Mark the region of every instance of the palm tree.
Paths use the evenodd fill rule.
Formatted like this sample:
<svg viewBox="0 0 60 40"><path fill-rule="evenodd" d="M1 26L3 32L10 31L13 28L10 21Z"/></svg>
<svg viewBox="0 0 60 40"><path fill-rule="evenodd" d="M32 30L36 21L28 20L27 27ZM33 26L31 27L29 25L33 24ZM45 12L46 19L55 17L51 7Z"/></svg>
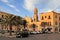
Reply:
<svg viewBox="0 0 60 40"><path fill-rule="evenodd" d="M13 25L17 26L17 30L20 26L21 24L22 26L22 18L18 16L15 16L13 19Z"/></svg>
<svg viewBox="0 0 60 40"><path fill-rule="evenodd" d="M5 29L9 30L8 29L8 16L6 14L5 21Z"/></svg>
<svg viewBox="0 0 60 40"><path fill-rule="evenodd" d="M8 19L8 23L10 27L9 30L10 28L10 35L12 35L12 22L13 24L12 20L14 16L12 15L10 15Z"/></svg>
<svg viewBox="0 0 60 40"><path fill-rule="evenodd" d="M22 25L22 18L18 16L15 16L14 21L14 25L18 27L17 28L16 32L19 32L21 28L20 25Z"/></svg>
<svg viewBox="0 0 60 40"><path fill-rule="evenodd" d="M0 22L2 31L2 33L4 29L3 29L5 25L5 21L6 21L4 17L3 16L0 18Z"/></svg>
<svg viewBox="0 0 60 40"><path fill-rule="evenodd" d="M2 31L2 18L0 18L0 21L1 29Z"/></svg>
<svg viewBox="0 0 60 40"><path fill-rule="evenodd" d="M23 19L21 17L17 16L11 15L8 20L8 21L10 28L10 35L12 35L12 31L11 33L12 29L13 24L14 25L18 27L16 28L18 28L22 21L21 19Z"/></svg>
<svg viewBox="0 0 60 40"><path fill-rule="evenodd" d="M5 19L6 21L5 22L5 26L8 30L7 26L9 25L10 27L9 26L10 31L10 35L12 35L11 30L12 32L12 23L13 25L12 19L15 17L12 15L7 15Z"/></svg>
<svg viewBox="0 0 60 40"><path fill-rule="evenodd" d="M26 27L27 21L25 20L23 20L22 25L24 26L24 30Z"/></svg>
<svg viewBox="0 0 60 40"><path fill-rule="evenodd" d="M5 16L7 17L3 18L3 15L0 19L0 24L2 25L1 29L2 27L2 31L4 26L7 28L8 24L10 27L9 26L10 31L10 35L12 35L12 27L13 25L17 26L18 29L19 25L23 24L22 23L22 17L16 16L9 14Z"/></svg>

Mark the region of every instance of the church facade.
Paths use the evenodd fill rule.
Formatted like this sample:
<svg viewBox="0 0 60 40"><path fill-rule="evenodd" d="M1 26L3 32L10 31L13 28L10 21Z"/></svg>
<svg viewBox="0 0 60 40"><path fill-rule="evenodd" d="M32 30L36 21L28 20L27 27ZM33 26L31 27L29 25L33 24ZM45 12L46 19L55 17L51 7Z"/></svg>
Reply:
<svg viewBox="0 0 60 40"><path fill-rule="evenodd" d="M34 13L33 18L30 18L26 16L26 17L23 18L27 21L27 29L30 31L40 31L40 21L38 19L38 12L37 8L34 8ZM33 26L34 26L34 27L33 28Z"/></svg>

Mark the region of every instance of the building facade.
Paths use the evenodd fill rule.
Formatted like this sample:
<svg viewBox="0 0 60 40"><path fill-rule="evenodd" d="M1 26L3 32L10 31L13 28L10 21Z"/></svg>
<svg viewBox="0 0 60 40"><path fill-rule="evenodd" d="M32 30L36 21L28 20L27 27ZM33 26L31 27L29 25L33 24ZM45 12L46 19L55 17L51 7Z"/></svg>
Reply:
<svg viewBox="0 0 60 40"><path fill-rule="evenodd" d="M5 18L10 16L11 15L13 14L9 14L5 12L0 12L0 19L1 17L4 21ZM4 26L2 26L2 24L1 23L0 21L0 30L2 30L2 28L3 27L3 31L4 30L10 30L10 26L8 25L7 27L4 23ZM17 27L18 26L14 26L13 24L12 31L15 31ZM8 20L8 19L7 18L7 20Z"/></svg>
<svg viewBox="0 0 60 40"><path fill-rule="evenodd" d="M40 15L40 20L38 20L38 12L37 8L34 8L34 13L33 18L25 17L28 22L27 25L27 29L31 31L31 30L38 31L42 30L44 28L51 28L51 32L60 32L60 13L59 13L52 11L48 12L44 12L40 13L39 17ZM31 29L32 24L35 24L36 27L34 28L36 29L32 28Z"/></svg>
<svg viewBox="0 0 60 40"><path fill-rule="evenodd" d="M24 17L24 20L26 20L27 21L27 24L26 25L28 26L26 27L29 31L37 31L37 32L43 29L43 28L53 28L51 29L51 32L60 32L60 13L54 12L54 11L50 11L50 12L42 12L42 13L41 12L39 16L40 16L40 20L37 19L39 18L38 16L38 11L37 8L34 8L34 15L33 15L33 18L30 18L26 16L26 17ZM0 12L0 19L2 17L2 18L5 18L6 16L9 16L9 14L3 12ZM16 26L13 26L13 30L16 30ZM9 26L8 26L8 30L9 30ZM1 29L1 27L0 28ZM0 25L1 26L1 25ZM5 27L4 28L5 28Z"/></svg>
<svg viewBox="0 0 60 40"><path fill-rule="evenodd" d="M57 13L53 11L49 12L45 12L40 14L40 18L41 26L43 23L43 26L52 28L52 30L50 31L55 32L60 32L60 13ZM45 24L44 25L44 23L45 23Z"/></svg>
<svg viewBox="0 0 60 40"><path fill-rule="evenodd" d="M34 8L34 13L33 18L25 17L24 18L27 22L27 29L30 31L38 31L36 32L40 31L40 21L38 19L38 12L37 8Z"/></svg>

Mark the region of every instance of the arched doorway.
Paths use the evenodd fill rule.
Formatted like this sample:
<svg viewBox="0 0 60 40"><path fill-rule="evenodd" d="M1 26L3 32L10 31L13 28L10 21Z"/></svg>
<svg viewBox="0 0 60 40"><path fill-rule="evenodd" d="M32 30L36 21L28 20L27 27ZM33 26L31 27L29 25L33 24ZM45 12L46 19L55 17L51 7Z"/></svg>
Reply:
<svg viewBox="0 0 60 40"><path fill-rule="evenodd" d="M55 31L57 34L58 30L58 27L55 27Z"/></svg>

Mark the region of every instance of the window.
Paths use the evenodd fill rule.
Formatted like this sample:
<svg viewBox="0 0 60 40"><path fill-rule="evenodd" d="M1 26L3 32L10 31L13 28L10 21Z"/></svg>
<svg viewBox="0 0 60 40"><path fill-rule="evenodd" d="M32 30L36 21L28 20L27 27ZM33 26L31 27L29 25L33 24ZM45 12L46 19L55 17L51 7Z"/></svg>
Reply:
<svg viewBox="0 0 60 40"><path fill-rule="evenodd" d="M46 16L45 17L46 19Z"/></svg>
<svg viewBox="0 0 60 40"><path fill-rule="evenodd" d="M60 21L60 16L59 19Z"/></svg>
<svg viewBox="0 0 60 40"><path fill-rule="evenodd" d="M51 27L51 23L50 21L50 25Z"/></svg>
<svg viewBox="0 0 60 40"><path fill-rule="evenodd" d="M3 15L2 16L3 18Z"/></svg>
<svg viewBox="0 0 60 40"><path fill-rule="evenodd" d="M30 21L33 22L33 20Z"/></svg>
<svg viewBox="0 0 60 40"><path fill-rule="evenodd" d="M51 19L49 15L48 18L49 19Z"/></svg>
<svg viewBox="0 0 60 40"><path fill-rule="evenodd" d="M42 15L42 20L44 20L43 16Z"/></svg>
<svg viewBox="0 0 60 40"><path fill-rule="evenodd" d="M56 20L55 25L57 25L57 21Z"/></svg>
<svg viewBox="0 0 60 40"><path fill-rule="evenodd" d="M54 17L57 18L57 15Z"/></svg>
<svg viewBox="0 0 60 40"><path fill-rule="evenodd" d="M49 27L49 22L47 23L48 25Z"/></svg>
<svg viewBox="0 0 60 40"><path fill-rule="evenodd" d="M59 26L60 28L60 24L59 22Z"/></svg>

